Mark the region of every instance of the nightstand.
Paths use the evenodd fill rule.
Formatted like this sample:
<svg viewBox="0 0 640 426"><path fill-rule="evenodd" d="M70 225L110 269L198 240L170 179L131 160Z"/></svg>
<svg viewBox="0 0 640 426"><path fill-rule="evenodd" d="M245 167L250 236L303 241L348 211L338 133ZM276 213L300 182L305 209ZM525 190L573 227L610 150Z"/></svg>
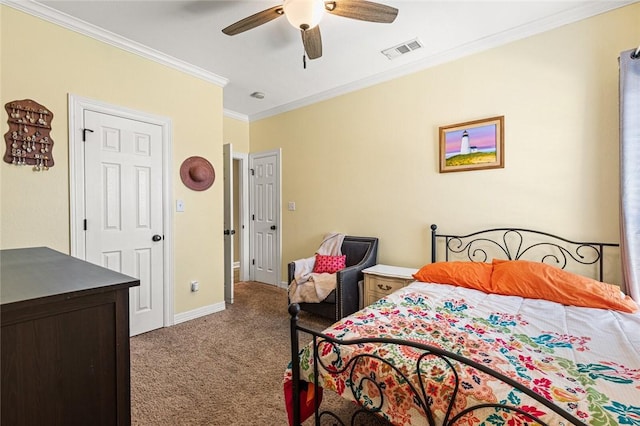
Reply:
<svg viewBox="0 0 640 426"><path fill-rule="evenodd" d="M364 278L364 306L367 306L397 290L406 286L416 280L411 276L418 271L418 269L393 266L379 264L363 270Z"/></svg>

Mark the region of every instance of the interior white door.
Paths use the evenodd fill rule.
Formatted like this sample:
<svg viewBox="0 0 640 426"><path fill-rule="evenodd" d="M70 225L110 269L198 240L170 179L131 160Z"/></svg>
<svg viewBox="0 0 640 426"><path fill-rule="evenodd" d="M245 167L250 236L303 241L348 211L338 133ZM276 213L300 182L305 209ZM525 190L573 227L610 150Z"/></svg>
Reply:
<svg viewBox="0 0 640 426"><path fill-rule="evenodd" d="M280 277L281 252L280 247L280 154L279 150L262 153L250 154L250 160L252 173L251 192L251 203L252 215L251 220L252 276L255 281L277 285Z"/></svg>
<svg viewBox="0 0 640 426"><path fill-rule="evenodd" d="M234 291L233 284L233 266L234 260L233 256L234 250L234 227L233 190L234 186L233 177L233 169L232 144L225 144L223 147L223 169L224 191L224 290L225 302L232 304Z"/></svg>
<svg viewBox="0 0 640 426"><path fill-rule="evenodd" d="M85 153L86 260L139 279L141 286L130 289L130 334L135 335L162 327L164 323L163 233L162 148L162 131L160 126L107 114L86 110L84 114L84 128L93 132L86 132Z"/></svg>

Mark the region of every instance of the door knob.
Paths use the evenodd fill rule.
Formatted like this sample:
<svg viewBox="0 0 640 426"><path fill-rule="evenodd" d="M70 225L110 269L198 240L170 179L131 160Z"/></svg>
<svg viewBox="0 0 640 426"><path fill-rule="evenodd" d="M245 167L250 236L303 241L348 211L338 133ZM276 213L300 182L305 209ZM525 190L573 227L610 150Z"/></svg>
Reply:
<svg viewBox="0 0 640 426"><path fill-rule="evenodd" d="M274 225L273 225L269 228L272 230L276 230L276 226Z"/></svg>
<svg viewBox="0 0 640 426"><path fill-rule="evenodd" d="M152 241L156 242L162 240L162 236L161 236L157 234L152 237Z"/></svg>

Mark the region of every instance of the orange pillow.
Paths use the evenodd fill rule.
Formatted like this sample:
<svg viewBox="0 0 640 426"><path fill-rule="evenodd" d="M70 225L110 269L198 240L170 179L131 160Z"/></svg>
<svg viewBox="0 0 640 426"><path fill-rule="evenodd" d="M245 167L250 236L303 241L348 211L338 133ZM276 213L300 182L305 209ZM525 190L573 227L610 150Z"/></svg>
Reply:
<svg viewBox="0 0 640 426"><path fill-rule="evenodd" d="M417 272L413 274L413 278L419 281L425 282L456 285L462 287L480 290L487 292L491 284L492 264L481 262L472 262L455 261L451 262L438 262L425 265Z"/></svg>
<svg viewBox="0 0 640 426"><path fill-rule="evenodd" d="M581 276L547 264L520 260L508 261L494 259L491 280L490 292L499 294L512 295L535 299L544 299L568 305L619 310L625 312L632 313L638 310L636 303L628 296L622 294L619 287Z"/></svg>

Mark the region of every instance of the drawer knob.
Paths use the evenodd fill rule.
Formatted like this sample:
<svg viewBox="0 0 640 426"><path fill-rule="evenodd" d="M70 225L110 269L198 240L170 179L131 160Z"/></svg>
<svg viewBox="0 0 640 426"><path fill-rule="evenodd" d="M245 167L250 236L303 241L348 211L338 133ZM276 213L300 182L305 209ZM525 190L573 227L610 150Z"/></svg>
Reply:
<svg viewBox="0 0 640 426"><path fill-rule="evenodd" d="M387 291L391 289L392 287L389 285L377 284L378 288L382 290Z"/></svg>

